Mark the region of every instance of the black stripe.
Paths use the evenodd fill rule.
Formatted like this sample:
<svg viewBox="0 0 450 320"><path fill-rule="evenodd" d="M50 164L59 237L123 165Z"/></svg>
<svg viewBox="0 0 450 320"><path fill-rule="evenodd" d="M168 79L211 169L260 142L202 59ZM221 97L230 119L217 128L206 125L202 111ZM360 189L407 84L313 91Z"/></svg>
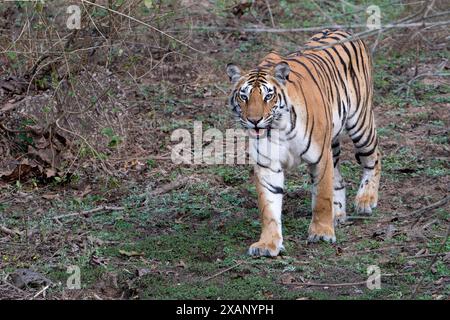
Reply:
<svg viewBox="0 0 450 320"><path fill-rule="evenodd" d="M308 141L307 145L305 149L299 156L300 158L309 150L311 143L312 137L312 133L314 126L314 116L313 118L312 124L309 134Z"/></svg>
<svg viewBox="0 0 450 320"><path fill-rule="evenodd" d="M258 162L256 164L261 167L267 169L268 169L273 172L275 173L279 173L283 170L280 169L276 170L274 170L268 166L266 166Z"/></svg>
<svg viewBox="0 0 450 320"><path fill-rule="evenodd" d="M325 102L325 101L321 88L318 83L316 79L313 75L312 73L306 65L302 62L298 60L293 58L292 58L287 59L287 60L296 62L304 67L305 69L308 73L319 90L319 91L321 95L322 101Z"/></svg>
<svg viewBox="0 0 450 320"><path fill-rule="evenodd" d="M286 135L289 135L296 127L297 115L295 111L295 108L292 106L290 109L290 116L291 128L287 133ZM290 140L289 137L288 139Z"/></svg>
<svg viewBox="0 0 450 320"><path fill-rule="evenodd" d="M333 162L333 166L336 167L339 161L339 158L335 157L337 158L334 158Z"/></svg>
<svg viewBox="0 0 450 320"><path fill-rule="evenodd" d="M275 186L265 181L270 188L267 188L269 187L262 185L270 192L276 194L284 194L284 189L282 188L283 187Z"/></svg>
<svg viewBox="0 0 450 320"><path fill-rule="evenodd" d="M361 163L360 158L361 157L368 157L372 155L375 152L376 148L376 144L372 149L366 152L358 152L355 154L356 160L359 162L357 163Z"/></svg>

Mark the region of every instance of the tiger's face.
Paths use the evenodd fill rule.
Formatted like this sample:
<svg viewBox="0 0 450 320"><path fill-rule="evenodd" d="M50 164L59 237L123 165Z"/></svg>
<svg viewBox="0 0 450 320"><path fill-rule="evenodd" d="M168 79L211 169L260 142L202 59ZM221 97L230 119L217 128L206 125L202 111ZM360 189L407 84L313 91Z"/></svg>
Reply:
<svg viewBox="0 0 450 320"><path fill-rule="evenodd" d="M234 85L234 89L230 98L229 103L234 113L238 118L243 127L258 135L265 131L265 129L276 128L283 113L288 109L286 98L283 89L290 70L288 63L281 63L276 65L273 69L266 69L260 68L253 70L242 76L240 68L232 64L227 65L227 73L231 81Z"/></svg>

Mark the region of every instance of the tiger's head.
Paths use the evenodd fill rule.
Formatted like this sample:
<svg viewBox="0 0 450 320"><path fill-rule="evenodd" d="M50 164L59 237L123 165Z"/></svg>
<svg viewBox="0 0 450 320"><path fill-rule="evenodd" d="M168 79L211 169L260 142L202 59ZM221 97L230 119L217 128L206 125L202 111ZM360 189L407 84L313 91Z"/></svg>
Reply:
<svg viewBox="0 0 450 320"><path fill-rule="evenodd" d="M238 118L243 127L249 129L259 135L262 130L279 127L283 113L289 112L286 97L283 90L290 72L290 68L288 64L284 62L280 62L271 68L257 68L243 75L240 68L233 64L228 64L226 70L229 77L234 86L229 102L233 112Z"/></svg>

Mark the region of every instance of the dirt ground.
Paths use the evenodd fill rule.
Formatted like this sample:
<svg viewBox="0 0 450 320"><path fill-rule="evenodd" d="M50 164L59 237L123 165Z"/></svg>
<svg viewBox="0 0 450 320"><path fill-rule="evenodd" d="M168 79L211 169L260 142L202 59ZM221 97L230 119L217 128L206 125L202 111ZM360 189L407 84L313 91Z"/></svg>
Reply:
<svg viewBox="0 0 450 320"><path fill-rule="evenodd" d="M289 172L283 210L283 229L286 252L278 258L250 258L245 251L258 238L260 227L251 165L178 165L171 161L171 133L180 127L194 134L193 121L201 121L203 129L216 128L222 131L237 127L225 102L230 86L223 67L229 62L239 63L246 70L273 48L285 54L298 48L313 32L283 33L227 31L213 29L255 26L285 28L318 26L333 22L344 24L353 19L365 19L365 2L341 7L323 1L321 11L314 7L315 2L280 1L272 4L269 11L264 1L258 1L249 9L237 2L209 1L180 1L179 8L171 0L165 7L156 0L150 10L140 1L133 1L134 8L118 5L116 10L137 16L162 30L179 27L170 34L203 53L199 53L139 24L129 25L126 17L91 11L92 18L99 19L98 32L108 35L106 42L96 42L97 50L82 56L99 34L86 27L73 37L74 46L48 71L39 65L31 80L23 75L37 63L39 57L18 54L22 39L13 46L5 31L1 31L2 61L0 122L0 299L439 299L450 299L449 193L450 189L449 143L450 133L450 99L448 29L439 29L432 34L416 29L402 30L366 38L368 45L374 48L375 115L383 158L379 205L371 216L354 216L352 203L358 186L361 171L354 158L350 139L343 142L342 169L347 186L348 222L337 228L337 244L306 244L311 209L309 178L304 164ZM16 35L20 34L21 24L33 8L2 4L2 27ZM394 7L382 17L395 20L408 16L415 7L395 6L390 2L377 1L381 8ZM371 265L381 272L380 289L370 289L366 285ZM57 81L70 65L75 87L64 89ZM46 5L37 17L27 20L38 25L47 10L61 11L62 6ZM80 287L73 288L74 277L79 271ZM442 3L436 1L435 14L443 11ZM7 21L19 21L13 27Z"/></svg>

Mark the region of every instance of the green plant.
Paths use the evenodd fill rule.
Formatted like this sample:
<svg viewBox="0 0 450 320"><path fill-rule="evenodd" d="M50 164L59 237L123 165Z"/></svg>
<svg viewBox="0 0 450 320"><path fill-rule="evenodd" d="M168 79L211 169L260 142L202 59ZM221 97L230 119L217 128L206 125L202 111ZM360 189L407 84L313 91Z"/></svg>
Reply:
<svg viewBox="0 0 450 320"><path fill-rule="evenodd" d="M116 148L122 141L122 138L116 134L114 132L112 128L108 127L101 129L101 133L108 138L109 138L108 147L112 148Z"/></svg>

